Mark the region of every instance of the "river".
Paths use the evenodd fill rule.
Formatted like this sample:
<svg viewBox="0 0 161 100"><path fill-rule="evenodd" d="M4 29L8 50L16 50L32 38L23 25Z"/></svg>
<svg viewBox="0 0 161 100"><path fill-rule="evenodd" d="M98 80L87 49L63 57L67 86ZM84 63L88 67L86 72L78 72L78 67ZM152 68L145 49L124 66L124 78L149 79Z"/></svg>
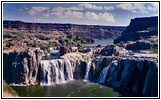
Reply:
<svg viewBox="0 0 161 100"><path fill-rule="evenodd" d="M39 85L35 86L17 86L11 87L20 95L18 96L25 97L134 97L138 96L134 94L124 90L116 88L113 88L96 83L92 83L87 81L81 80L71 80L73 81L69 81L66 83L52 85L40 86Z"/></svg>
<svg viewBox="0 0 161 100"><path fill-rule="evenodd" d="M113 39L104 39L100 40L94 40L94 43L90 44L85 44L85 46L92 46L103 45L101 46L112 45L113 43Z"/></svg>
<svg viewBox="0 0 161 100"><path fill-rule="evenodd" d="M68 81L70 82L60 84L44 86L25 86L19 87L21 86L15 87L12 88L21 96L24 97L116 97L120 96L120 94L112 89L112 88L95 83L91 83L86 81L80 80L74 80L72 81Z"/></svg>

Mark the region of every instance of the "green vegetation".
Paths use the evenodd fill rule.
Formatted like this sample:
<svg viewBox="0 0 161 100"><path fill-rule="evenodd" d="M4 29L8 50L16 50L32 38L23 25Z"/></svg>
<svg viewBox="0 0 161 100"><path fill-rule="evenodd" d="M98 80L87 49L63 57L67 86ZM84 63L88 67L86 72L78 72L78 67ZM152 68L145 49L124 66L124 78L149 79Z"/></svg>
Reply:
<svg viewBox="0 0 161 100"><path fill-rule="evenodd" d="M16 96L19 94L15 93L17 92L13 90L12 87L10 87L3 79L3 92L8 92L13 95Z"/></svg>
<svg viewBox="0 0 161 100"><path fill-rule="evenodd" d="M140 53L140 50L132 50L133 53Z"/></svg>
<svg viewBox="0 0 161 100"><path fill-rule="evenodd" d="M42 60L46 60L50 58L46 55L44 56L42 56Z"/></svg>
<svg viewBox="0 0 161 100"><path fill-rule="evenodd" d="M153 40L152 40L149 41L153 44L157 42Z"/></svg>
<svg viewBox="0 0 161 100"><path fill-rule="evenodd" d="M3 38L16 38L14 36L7 34L3 34Z"/></svg>
<svg viewBox="0 0 161 100"><path fill-rule="evenodd" d="M65 37L67 38L59 37L59 43L62 45L74 46L78 46L78 47L82 45L80 44L91 43L94 41L94 40L90 38L87 38L79 36L74 36L71 34L69 34Z"/></svg>
<svg viewBox="0 0 161 100"><path fill-rule="evenodd" d="M72 34L70 34L66 36L68 37L66 38L72 39L73 38Z"/></svg>
<svg viewBox="0 0 161 100"><path fill-rule="evenodd" d="M45 45L47 46L42 45L41 44L40 49L44 50L48 50L49 46Z"/></svg>
<svg viewBox="0 0 161 100"><path fill-rule="evenodd" d="M158 53L158 48L159 47L155 46L151 49L149 50L153 53Z"/></svg>

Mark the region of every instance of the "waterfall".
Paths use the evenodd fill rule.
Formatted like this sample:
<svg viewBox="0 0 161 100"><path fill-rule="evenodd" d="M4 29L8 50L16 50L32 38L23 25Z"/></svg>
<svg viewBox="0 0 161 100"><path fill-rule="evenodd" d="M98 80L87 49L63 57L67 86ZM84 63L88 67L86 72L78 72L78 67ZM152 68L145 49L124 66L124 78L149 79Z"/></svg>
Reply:
<svg viewBox="0 0 161 100"><path fill-rule="evenodd" d="M69 61L66 59L55 59L53 60L43 60L39 63L41 64L40 69L40 84L43 85L49 85L53 84L64 83L69 80L72 80L73 78L73 71L70 61Z"/></svg>
<svg viewBox="0 0 161 100"><path fill-rule="evenodd" d="M84 80L89 80L89 73L91 66L92 63L90 58L89 60L86 67L86 71L85 75Z"/></svg>
<svg viewBox="0 0 161 100"><path fill-rule="evenodd" d="M110 67L112 63L112 61L109 65L102 70L97 80L97 83L104 83L107 75Z"/></svg>

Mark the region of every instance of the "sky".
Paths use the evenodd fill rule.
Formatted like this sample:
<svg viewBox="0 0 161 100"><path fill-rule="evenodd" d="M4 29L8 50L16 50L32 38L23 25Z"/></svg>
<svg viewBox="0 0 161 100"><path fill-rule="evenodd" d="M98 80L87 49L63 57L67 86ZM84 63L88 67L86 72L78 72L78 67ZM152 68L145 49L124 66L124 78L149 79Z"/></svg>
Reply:
<svg viewBox="0 0 161 100"><path fill-rule="evenodd" d="M138 17L143 17L158 16L158 4L157 2L145 3L146 2L142 3L141 2L137 3L107 3L103 2L93 3L66 3L62 3L58 2L60 3L3 3L3 20L18 20L27 22L48 23L64 23L81 24L94 25L115 26L125 26L129 25L131 19Z"/></svg>

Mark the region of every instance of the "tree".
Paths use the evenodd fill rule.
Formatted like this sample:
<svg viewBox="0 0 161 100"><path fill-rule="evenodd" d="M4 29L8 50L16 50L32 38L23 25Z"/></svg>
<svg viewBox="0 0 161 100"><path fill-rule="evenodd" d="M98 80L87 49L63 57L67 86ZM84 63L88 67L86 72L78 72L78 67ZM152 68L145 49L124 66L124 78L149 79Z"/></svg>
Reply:
<svg viewBox="0 0 161 100"><path fill-rule="evenodd" d="M67 38L72 39L73 37L70 33L68 36L67 34Z"/></svg>

